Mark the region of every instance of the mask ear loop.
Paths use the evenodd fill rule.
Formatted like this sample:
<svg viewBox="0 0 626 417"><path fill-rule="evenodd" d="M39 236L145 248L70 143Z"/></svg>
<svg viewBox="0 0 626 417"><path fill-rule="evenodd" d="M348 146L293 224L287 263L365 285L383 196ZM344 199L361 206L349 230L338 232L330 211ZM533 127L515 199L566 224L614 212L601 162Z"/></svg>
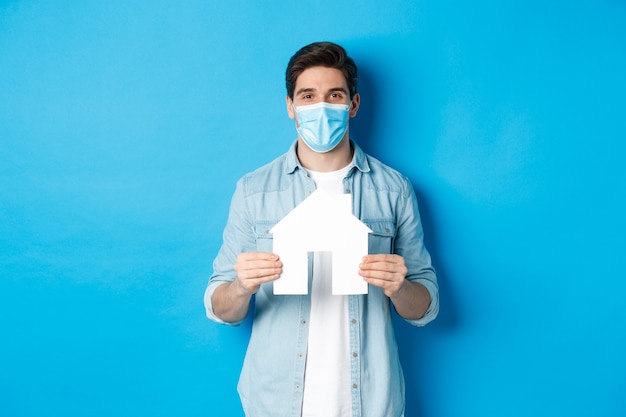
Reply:
<svg viewBox="0 0 626 417"><path fill-rule="evenodd" d="M351 111L352 113L354 103L351 98L348 110L348 118L352 117L350 115Z"/></svg>
<svg viewBox="0 0 626 417"><path fill-rule="evenodd" d="M300 125L300 121L298 119L298 114L299 114L293 101L292 99L291 103L293 112L294 112L294 118L296 122L296 126L298 126Z"/></svg>

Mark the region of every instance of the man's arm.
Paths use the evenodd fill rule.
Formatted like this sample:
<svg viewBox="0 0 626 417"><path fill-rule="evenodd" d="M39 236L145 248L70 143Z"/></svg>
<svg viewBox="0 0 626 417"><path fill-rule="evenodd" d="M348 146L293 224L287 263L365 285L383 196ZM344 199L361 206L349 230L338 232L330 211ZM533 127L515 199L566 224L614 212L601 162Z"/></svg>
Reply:
<svg viewBox="0 0 626 417"><path fill-rule="evenodd" d="M431 301L430 295L427 289L419 283L410 281L405 278L408 271L402 256L391 254L366 255L361 263L359 273L364 279L368 283L382 288L384 293L391 299L395 308L399 315L408 320L417 320L423 317L429 308Z"/></svg>
<svg viewBox="0 0 626 417"><path fill-rule="evenodd" d="M211 299L213 308L213 313L223 321L231 323L243 320L247 315L251 298L259 289L261 284L273 281L279 278L282 271L282 264L276 254L265 252L247 252L239 255L234 266L237 276L234 281L225 283L216 288Z"/></svg>

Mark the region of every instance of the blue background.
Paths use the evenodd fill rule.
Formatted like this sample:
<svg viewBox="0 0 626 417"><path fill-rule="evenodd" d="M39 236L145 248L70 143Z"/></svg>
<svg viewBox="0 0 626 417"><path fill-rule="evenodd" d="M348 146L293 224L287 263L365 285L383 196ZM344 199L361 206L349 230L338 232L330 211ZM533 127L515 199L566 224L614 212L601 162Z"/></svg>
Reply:
<svg viewBox="0 0 626 417"><path fill-rule="evenodd" d="M422 330L395 320L407 382L407 416L626 416L625 154L626 150L626 4L620 0L570 1L338 1L15 1L0 1L0 416L240 416L241 411L235 387L249 335L249 323L236 329L220 326L205 319L201 298L216 254L236 179L286 151L296 133L284 105L284 69L291 54L311 41L330 40L343 44L360 66L361 111L352 122L352 136L370 153L407 174L419 194L427 241L440 277L441 316Z"/></svg>

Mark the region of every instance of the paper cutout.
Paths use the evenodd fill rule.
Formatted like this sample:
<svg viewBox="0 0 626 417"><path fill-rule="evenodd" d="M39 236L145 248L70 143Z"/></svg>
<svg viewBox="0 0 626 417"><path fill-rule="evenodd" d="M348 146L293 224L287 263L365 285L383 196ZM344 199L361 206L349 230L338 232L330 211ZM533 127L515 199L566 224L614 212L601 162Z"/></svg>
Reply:
<svg viewBox="0 0 626 417"><path fill-rule="evenodd" d="M368 233L373 232L351 213L351 194L346 194L334 196L322 189L318 189L290 212L269 231L273 234L273 251L279 255L283 265L282 276L274 282L274 294L308 294L308 252L321 251L332 251L332 293L336 295L359 294L367 294L368 289L367 284L358 273L360 263L368 251Z"/></svg>

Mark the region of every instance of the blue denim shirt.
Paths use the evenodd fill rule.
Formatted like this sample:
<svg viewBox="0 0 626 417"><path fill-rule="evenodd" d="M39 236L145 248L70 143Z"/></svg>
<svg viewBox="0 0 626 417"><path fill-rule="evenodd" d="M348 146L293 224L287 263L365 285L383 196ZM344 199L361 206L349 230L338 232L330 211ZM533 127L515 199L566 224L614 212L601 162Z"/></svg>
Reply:
<svg viewBox="0 0 626 417"><path fill-rule="evenodd" d="M238 386L241 401L247 416L260 417L296 417L301 415L310 305L310 295L273 295L273 283L266 283L256 293L252 331ZM356 144L352 143L354 155L349 172L343 181L345 192L353 195L353 213L374 232L369 236L369 254L395 253L404 257L408 270L407 279L423 284L430 293L431 303L424 317L409 323L422 326L434 319L438 312L438 285L429 254L423 243L423 232L415 194L407 178L363 152ZM272 251L272 235L267 231L315 190L315 184L298 162L295 141L287 153L239 180L232 201L228 221L224 231L223 244L214 262L214 272L209 281L204 298L207 315L212 320L224 324L213 312L211 298L218 285L235 280L234 264L239 253L250 251ZM367 295L348 295L351 362L352 417L399 417L404 415L405 394L404 381L391 319L391 304L380 288L370 285Z"/></svg>

